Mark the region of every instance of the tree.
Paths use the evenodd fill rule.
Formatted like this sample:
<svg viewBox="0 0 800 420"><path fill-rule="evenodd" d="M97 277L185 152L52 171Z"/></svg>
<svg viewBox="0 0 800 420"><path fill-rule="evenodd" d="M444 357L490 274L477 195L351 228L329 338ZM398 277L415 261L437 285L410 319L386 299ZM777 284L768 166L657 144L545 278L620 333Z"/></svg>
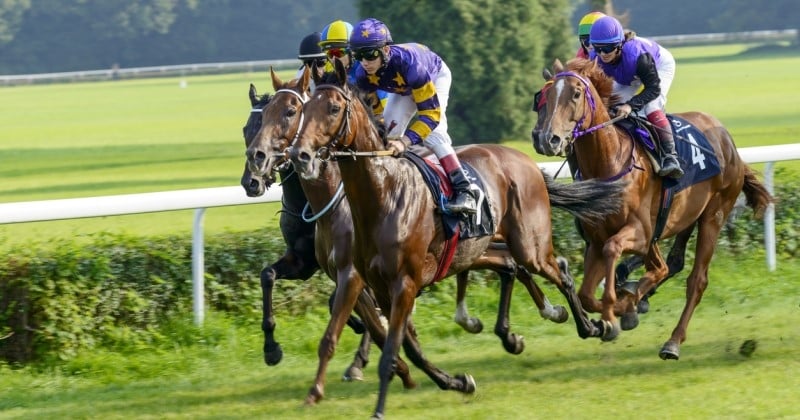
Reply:
<svg viewBox="0 0 800 420"><path fill-rule="evenodd" d="M31 0L4 0L0 5L0 46L13 40L21 24L23 15L26 10L30 8L31 4Z"/></svg>
<svg viewBox="0 0 800 420"><path fill-rule="evenodd" d="M451 136L456 144L497 141L512 138L527 138L535 116L531 110L531 101L534 94L543 83L540 76L542 68L556 58L565 59L574 55L572 41L574 37L569 21L571 9L569 0L440 0L435 2L411 1L380 4L365 0L356 0L362 16L375 17L385 22L390 29L395 42L417 42L427 45L444 59L453 74L453 80L447 113Z"/></svg>

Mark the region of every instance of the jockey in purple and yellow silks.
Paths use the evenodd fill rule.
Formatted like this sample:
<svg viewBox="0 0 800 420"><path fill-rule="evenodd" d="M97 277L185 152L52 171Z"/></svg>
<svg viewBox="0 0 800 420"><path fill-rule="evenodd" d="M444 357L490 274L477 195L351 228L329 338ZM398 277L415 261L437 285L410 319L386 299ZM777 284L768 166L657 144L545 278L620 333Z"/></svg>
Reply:
<svg viewBox="0 0 800 420"><path fill-rule="evenodd" d="M448 211L455 213L475 213L477 209L475 192L478 188L469 181L452 146L452 141L447 131L446 111L451 83L451 73L445 62L435 53L425 46L417 43L393 44L389 30L383 22L373 18L369 18L356 24L351 34L349 43L354 58L362 64L356 72L357 87L367 92L376 92L379 88L389 93L383 114L389 140L388 148L398 157L411 144L423 144L433 151L450 179L455 195L445 206ZM408 125L416 114L416 120Z"/></svg>
<svg viewBox="0 0 800 420"><path fill-rule="evenodd" d="M323 28L319 42L319 44L330 61L338 58L342 62L347 71L349 83L355 84L355 74L357 70L361 65L357 60L353 60L351 51L348 44L353 27L350 23L340 20L336 20ZM388 93L378 90L377 95L378 103L380 107L377 114L380 115L385 105ZM326 66L326 71L332 71L332 61Z"/></svg>
<svg viewBox="0 0 800 420"><path fill-rule="evenodd" d="M618 94L623 103L617 106L617 114L626 116L633 112L641 112L655 128L663 151L662 158L658 175L676 178L683 176L683 171L677 158L673 134L665 113L666 97L674 77L676 65L673 57L670 52L652 40L631 35L626 35L619 21L612 16L605 16L594 22L590 30L590 42L592 46L589 59L596 59L605 74L614 80L613 93Z"/></svg>

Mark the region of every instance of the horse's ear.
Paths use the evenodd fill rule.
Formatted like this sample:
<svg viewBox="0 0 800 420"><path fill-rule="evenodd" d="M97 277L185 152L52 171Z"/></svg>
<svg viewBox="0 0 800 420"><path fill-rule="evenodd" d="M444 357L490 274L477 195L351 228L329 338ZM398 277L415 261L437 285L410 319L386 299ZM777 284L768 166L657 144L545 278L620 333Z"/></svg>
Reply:
<svg viewBox="0 0 800 420"><path fill-rule="evenodd" d="M299 81L298 85L300 92L309 92L310 86L309 82L311 72L316 73L316 64L314 64L311 70L308 66L304 66L304 69Z"/></svg>
<svg viewBox="0 0 800 420"><path fill-rule="evenodd" d="M554 60L553 67L553 71L557 73L559 73L563 71L564 69L564 67L561 61L557 58Z"/></svg>
<svg viewBox="0 0 800 420"><path fill-rule="evenodd" d="M249 92L249 96L251 104L251 106L256 106L258 102L257 91L255 86L251 83L250 85Z"/></svg>
<svg viewBox="0 0 800 420"><path fill-rule="evenodd" d="M542 72L542 75L545 81L548 81L553 78L553 74L549 69L545 67Z"/></svg>
<svg viewBox="0 0 800 420"><path fill-rule="evenodd" d="M323 67L323 71L321 75L319 71L315 62L313 65L313 71L310 72L312 80L314 81L315 86L317 86L321 84L323 84L324 77L324 65Z"/></svg>
<svg viewBox="0 0 800 420"><path fill-rule="evenodd" d="M283 82L281 80L274 71L273 67L271 65L270 67L270 72L273 84L273 87L275 91L279 90L283 86Z"/></svg>
<svg viewBox="0 0 800 420"><path fill-rule="evenodd" d="M337 58L335 61L335 73L340 86L345 86L347 81L347 77L346 70L342 61Z"/></svg>

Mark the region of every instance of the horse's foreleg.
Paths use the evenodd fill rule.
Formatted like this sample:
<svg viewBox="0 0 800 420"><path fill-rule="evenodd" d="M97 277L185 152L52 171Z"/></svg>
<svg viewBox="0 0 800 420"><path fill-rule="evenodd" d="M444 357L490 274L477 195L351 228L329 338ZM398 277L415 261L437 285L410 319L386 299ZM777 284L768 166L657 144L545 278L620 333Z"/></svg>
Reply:
<svg viewBox="0 0 800 420"><path fill-rule="evenodd" d="M615 311L617 302L617 298L615 286L615 264L625 250L639 249L639 244L643 241L637 238L637 233L632 226L626 225L604 243L602 252L605 270L606 285L603 290L602 301L601 317L606 327L602 337L602 341L610 341L615 339L619 334L621 330L620 321L617 319Z"/></svg>
<svg viewBox="0 0 800 420"><path fill-rule="evenodd" d="M482 322L478 318L470 317L467 307L465 299L466 290L468 282L468 271L462 271L456 275L457 281L457 294L456 313L454 319L454 321L466 331L475 334L480 333L483 328Z"/></svg>
<svg viewBox="0 0 800 420"><path fill-rule="evenodd" d="M359 297L365 286L353 267L349 266L345 269L340 269L337 273L337 284L331 309L331 316L325 332L319 343L318 352L319 362L314 384L310 389L305 401L308 405L313 405L324 397L325 374L328 364L334 353L339 338L346 322L352 312Z"/></svg>

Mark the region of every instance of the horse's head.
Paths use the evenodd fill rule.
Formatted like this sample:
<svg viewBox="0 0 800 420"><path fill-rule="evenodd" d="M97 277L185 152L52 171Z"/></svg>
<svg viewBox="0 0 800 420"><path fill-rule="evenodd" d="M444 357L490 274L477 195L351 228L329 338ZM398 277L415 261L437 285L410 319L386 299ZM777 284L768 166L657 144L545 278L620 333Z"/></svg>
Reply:
<svg viewBox="0 0 800 420"><path fill-rule="evenodd" d="M556 59L553 69L555 73L547 82L535 99L534 108L538 113L537 123L532 131L532 141L537 152L548 156L565 155L570 153L573 142L584 133L587 128L599 123L601 118L609 119L604 104L607 100L598 93L593 81L599 80L603 83L602 88L604 93L610 94L611 85L609 80L597 73L602 71L597 66L596 62L582 59L574 59L568 63L567 69ZM546 78L549 72L544 72Z"/></svg>
<svg viewBox="0 0 800 420"><path fill-rule="evenodd" d="M261 126L248 146L246 153L249 170L259 176L273 177L272 173L285 161L284 152L291 144L298 132L303 120L303 104L307 101L309 93L309 69L305 68L303 76L285 83L281 81L272 69L270 70L275 92L269 102L263 109L261 115Z"/></svg>
<svg viewBox="0 0 800 420"><path fill-rule="evenodd" d="M249 95L251 110L245 125L242 130L246 148L249 147L261 127L261 116L262 110L270 100L270 96L266 94L259 96L254 85L250 83ZM240 182L249 197L255 197L263 195L267 187L273 181L265 176L254 176L250 170L246 162Z"/></svg>
<svg viewBox="0 0 800 420"><path fill-rule="evenodd" d="M341 151L369 151L378 148L383 149L385 145L379 141L381 137L372 119L372 113L358 93L348 84L346 71L340 60L335 60L335 73L323 83L317 85L311 99L303 106L304 123L298 135L297 141L293 143L288 152L296 171L305 179L313 179L319 176L322 164Z"/></svg>

